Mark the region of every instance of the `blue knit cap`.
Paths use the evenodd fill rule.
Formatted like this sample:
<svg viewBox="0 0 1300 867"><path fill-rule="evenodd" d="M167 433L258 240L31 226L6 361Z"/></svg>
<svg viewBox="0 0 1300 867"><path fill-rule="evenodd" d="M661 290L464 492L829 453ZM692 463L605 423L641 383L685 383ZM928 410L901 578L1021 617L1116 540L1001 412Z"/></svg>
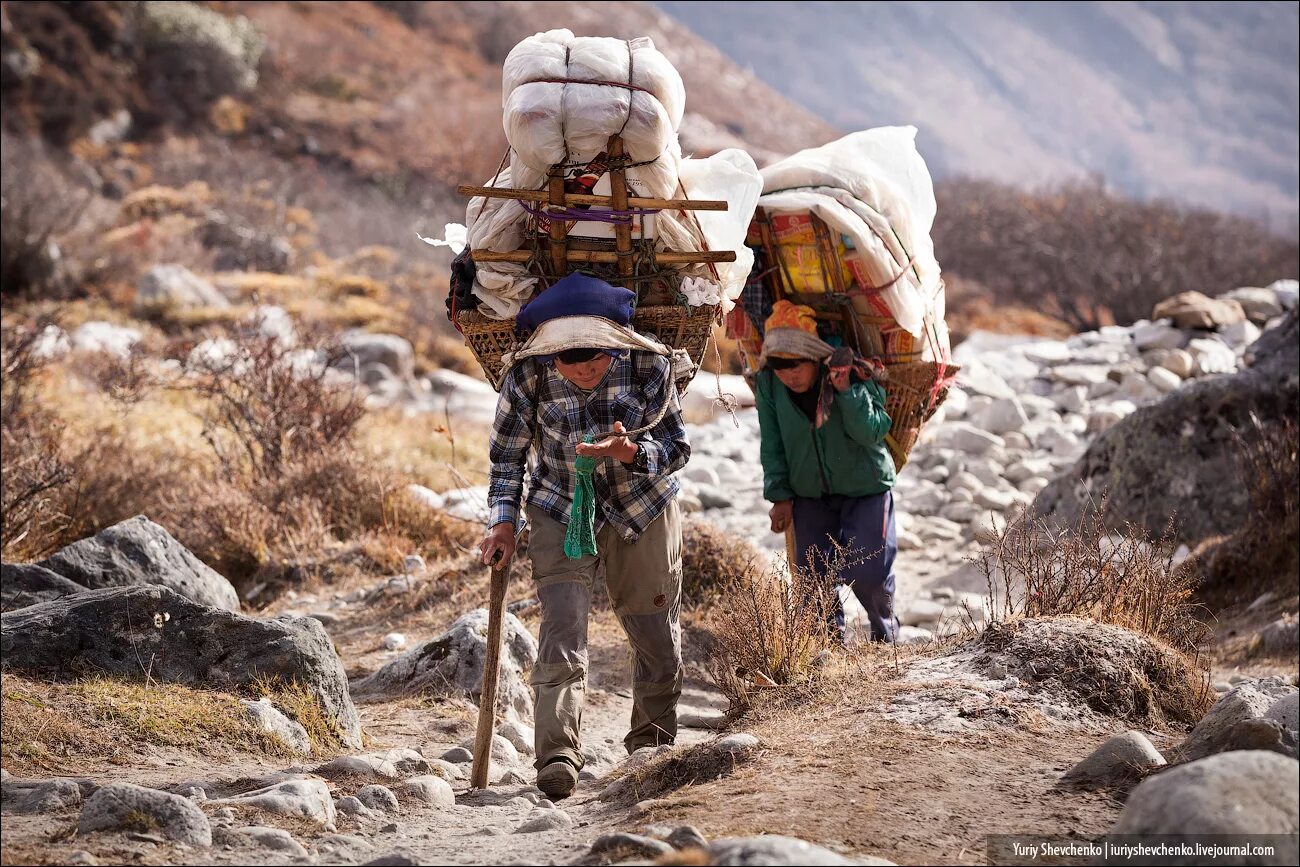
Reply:
<svg viewBox="0 0 1300 867"><path fill-rule="evenodd" d="M592 316L604 318L624 327L630 326L637 294L626 288L612 285L595 277L579 273L572 273L562 278L531 300L518 314L515 325L516 333L522 336L535 330L546 321L565 316Z"/></svg>

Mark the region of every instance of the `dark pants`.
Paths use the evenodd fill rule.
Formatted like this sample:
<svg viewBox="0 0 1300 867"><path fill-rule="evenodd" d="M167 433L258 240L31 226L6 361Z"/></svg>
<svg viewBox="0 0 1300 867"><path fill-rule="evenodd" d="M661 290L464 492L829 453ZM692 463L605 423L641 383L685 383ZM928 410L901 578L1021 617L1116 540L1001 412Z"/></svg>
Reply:
<svg viewBox="0 0 1300 867"><path fill-rule="evenodd" d="M895 583L893 567L897 549L892 491L876 495L861 497L830 496L819 498L794 498L793 515L797 566L802 569L811 569L818 575L825 574L827 562L835 563L834 543L843 547L847 553L847 563L834 575L826 576L833 586L847 582L867 613L873 641L892 641L896 634L893 606ZM837 593L831 602L833 610L827 613L842 634L844 626L844 613Z"/></svg>

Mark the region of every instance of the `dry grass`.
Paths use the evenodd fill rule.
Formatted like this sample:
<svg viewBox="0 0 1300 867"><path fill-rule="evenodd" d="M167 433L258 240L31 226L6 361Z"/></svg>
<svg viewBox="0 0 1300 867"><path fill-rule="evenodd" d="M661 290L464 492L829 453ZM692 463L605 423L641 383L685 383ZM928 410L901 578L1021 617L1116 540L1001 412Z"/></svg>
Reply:
<svg viewBox="0 0 1300 867"><path fill-rule="evenodd" d="M404 420L397 412L368 417L361 412L359 396L330 386L323 375L293 378L276 369L281 359L261 343L252 363L179 378L150 359L133 359L123 364L101 356L72 356L67 362L46 367L27 366L6 377L6 558L34 559L136 514L149 514L202 559L245 589L264 582L274 591L288 584L398 571L406 554L420 553L430 560L474 541L476 528L423 506L411 498L406 487L413 481L444 488L461 482L455 467L477 476L486 450L479 434L466 429L453 444L432 419ZM30 500L40 509L38 516L8 507L19 498L18 484L39 481L34 474L49 453L71 478ZM32 480L9 469L31 466Z"/></svg>
<svg viewBox="0 0 1300 867"><path fill-rule="evenodd" d="M1129 524L1119 535L1108 530L1105 502L1085 504L1073 524L1061 527L1053 520L1024 511L983 546L973 562L986 579L991 605L990 621L1009 621L1021 618L1072 616L1120 626L1164 641L1184 652L1193 652L1209 633L1198 615L1204 612L1194 599L1197 577L1188 562L1176 563L1172 523L1159 538L1152 539L1143 529Z"/></svg>
<svg viewBox="0 0 1300 867"><path fill-rule="evenodd" d="M1199 551L1196 560L1205 578L1197 593L1201 599L1218 607L1250 601L1267 591L1294 595L1300 566L1300 432L1296 419L1284 417L1274 423L1262 423L1252 416L1251 425L1236 437L1236 446L1243 479L1249 493L1252 520L1245 521L1238 532Z"/></svg>
<svg viewBox="0 0 1300 867"><path fill-rule="evenodd" d="M688 516L683 523L683 537L682 554L683 567L682 588L686 607L695 608L716 602L735 577L753 573L756 569L762 555L749 541L733 533L729 533L698 517Z"/></svg>
<svg viewBox="0 0 1300 867"><path fill-rule="evenodd" d="M1058 688L1094 711L1153 728L1169 724L1192 724L1200 720L1214 700L1207 672L1184 653L1153 637L1120 627L1073 617L1036 618L993 622L973 641L977 647L995 652L999 659L1011 661L1010 669L1036 688Z"/></svg>
<svg viewBox="0 0 1300 867"><path fill-rule="evenodd" d="M97 676L69 683L38 682L7 673L1 676L3 699L2 743L6 769L15 774L44 776L54 773L84 773L87 760L101 760L116 764L134 762L141 753L157 747L171 747L215 759L233 752L280 757L293 755L281 740L256 728L235 695L171 684L161 686ZM292 693L273 693L275 702L285 708L281 701ZM306 702L286 708L295 712L306 709ZM337 739L321 739L322 745L337 744Z"/></svg>
<svg viewBox="0 0 1300 867"><path fill-rule="evenodd" d="M708 626L712 638L706 668L721 692L729 699L732 717L745 713L773 693L791 694L791 688L801 692L816 676L835 640L826 618L835 592L825 576L839 573L845 553L841 552L838 560L822 569L806 570L793 569L787 577L783 563L764 572L752 568L732 577L724 586Z"/></svg>

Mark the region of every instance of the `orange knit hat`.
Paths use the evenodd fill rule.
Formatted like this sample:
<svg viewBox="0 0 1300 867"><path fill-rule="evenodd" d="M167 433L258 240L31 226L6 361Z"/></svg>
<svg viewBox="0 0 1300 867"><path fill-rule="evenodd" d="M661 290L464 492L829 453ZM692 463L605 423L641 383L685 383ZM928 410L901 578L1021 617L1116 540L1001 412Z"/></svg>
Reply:
<svg viewBox="0 0 1300 867"><path fill-rule="evenodd" d="M799 358L814 360L826 359L832 352L832 348L818 336L816 315L812 307L795 304L783 298L774 304L771 315L767 318L760 359L764 364L768 357Z"/></svg>
<svg viewBox="0 0 1300 867"><path fill-rule="evenodd" d="M796 328L817 337L817 330L815 312L810 306L802 305L797 305L788 300L783 299L778 301L773 305L772 312L765 322L765 331L783 328Z"/></svg>

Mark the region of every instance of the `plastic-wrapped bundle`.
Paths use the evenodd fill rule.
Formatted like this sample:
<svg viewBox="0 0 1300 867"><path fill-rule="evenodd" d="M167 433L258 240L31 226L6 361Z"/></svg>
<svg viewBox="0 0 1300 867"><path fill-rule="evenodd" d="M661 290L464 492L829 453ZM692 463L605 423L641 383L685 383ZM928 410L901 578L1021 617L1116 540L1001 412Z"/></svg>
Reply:
<svg viewBox="0 0 1300 867"><path fill-rule="evenodd" d="M930 232L936 209L932 181L925 163L915 146L915 127L884 127L855 133L820 147L801 151L762 170L765 193L758 203L769 215L813 213L844 238L851 251L845 258L864 288L877 287L881 300L900 327L916 337L931 329L939 352L946 355L948 340L944 323L944 293Z"/></svg>
<svg viewBox="0 0 1300 867"><path fill-rule="evenodd" d="M665 250L731 249L748 258L742 234L762 185L752 158L740 151L725 151L707 160L683 161L676 132L684 112L685 96L680 76L649 38L630 40L574 36L569 30L553 30L525 39L512 50L503 67L503 123L512 151L508 167L486 184L524 189L544 189L553 165L570 166L575 174L607 149L610 135L620 135L630 163L625 175L632 195L653 198L718 198L732 202L727 214L662 212L649 219L647 235ZM516 200L475 198L466 208L470 248L503 252L521 249L527 241L528 210ZM475 291L485 315L509 319L531 295L537 280L520 264L482 263ZM716 268L724 297L737 296L750 263L738 262ZM707 267L682 268L683 275L712 276ZM589 223L580 223L571 234L582 238Z"/></svg>

